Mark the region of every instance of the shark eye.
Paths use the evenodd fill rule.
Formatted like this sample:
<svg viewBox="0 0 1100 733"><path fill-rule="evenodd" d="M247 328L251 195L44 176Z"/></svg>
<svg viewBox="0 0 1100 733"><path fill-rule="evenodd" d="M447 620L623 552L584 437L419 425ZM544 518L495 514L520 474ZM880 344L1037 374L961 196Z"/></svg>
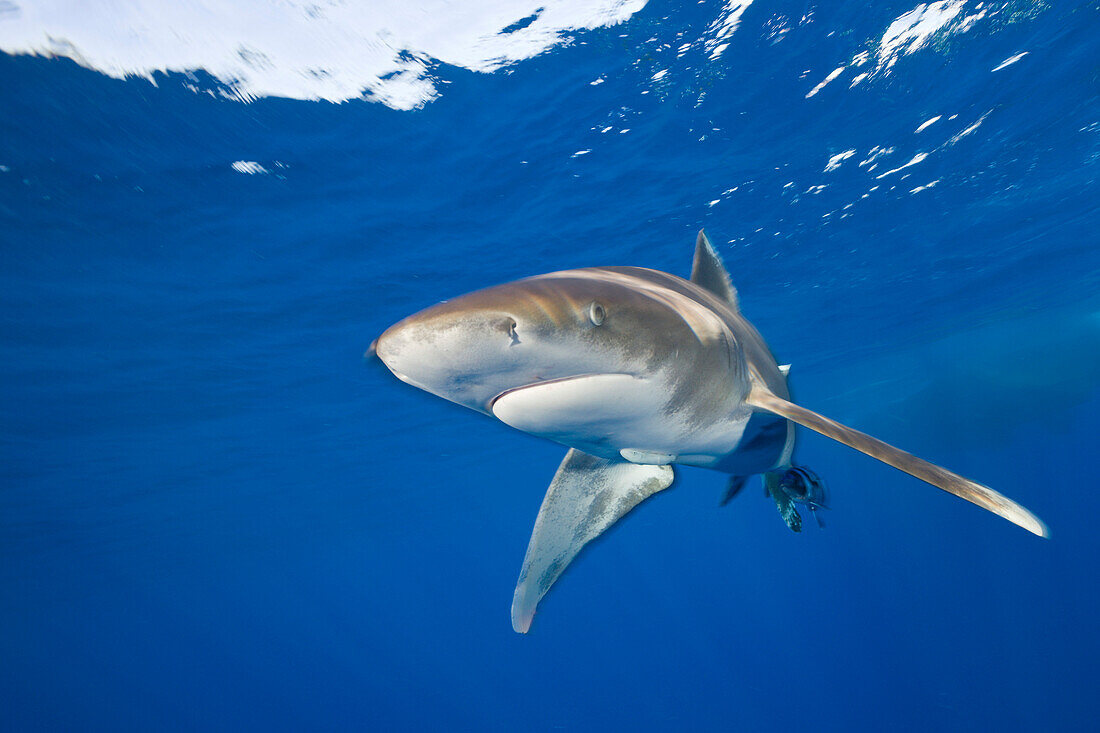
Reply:
<svg viewBox="0 0 1100 733"><path fill-rule="evenodd" d="M596 301L590 304L588 311L588 316L593 325L598 326L604 322L606 315L604 307Z"/></svg>

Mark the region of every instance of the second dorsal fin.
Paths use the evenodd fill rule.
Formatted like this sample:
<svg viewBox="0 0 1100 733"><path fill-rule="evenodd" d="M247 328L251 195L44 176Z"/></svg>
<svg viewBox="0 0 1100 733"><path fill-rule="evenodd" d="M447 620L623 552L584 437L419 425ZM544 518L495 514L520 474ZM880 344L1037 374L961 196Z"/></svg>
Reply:
<svg viewBox="0 0 1100 733"><path fill-rule="evenodd" d="M732 283L729 275L720 257L707 237L704 230L700 230L697 239L691 276L691 281L722 299L736 312L739 308L737 293Z"/></svg>

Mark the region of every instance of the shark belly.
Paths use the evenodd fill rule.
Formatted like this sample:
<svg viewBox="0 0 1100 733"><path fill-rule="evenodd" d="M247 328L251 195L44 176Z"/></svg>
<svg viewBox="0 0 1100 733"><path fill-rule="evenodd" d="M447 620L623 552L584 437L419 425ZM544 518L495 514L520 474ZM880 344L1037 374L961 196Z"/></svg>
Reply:
<svg viewBox="0 0 1100 733"><path fill-rule="evenodd" d="M748 476L762 473L790 462L794 436L794 425L787 420L768 413L754 412L747 422L740 441L734 449L718 458L706 467L737 476Z"/></svg>
<svg viewBox="0 0 1100 733"><path fill-rule="evenodd" d="M635 463L661 465L674 462L708 467L738 444L750 415L748 411L703 425L693 424L689 410L670 406L670 391L661 384L659 377L639 377L628 374L595 374L542 382L507 391L494 400L491 411L501 421L517 429L605 458L617 458Z"/></svg>

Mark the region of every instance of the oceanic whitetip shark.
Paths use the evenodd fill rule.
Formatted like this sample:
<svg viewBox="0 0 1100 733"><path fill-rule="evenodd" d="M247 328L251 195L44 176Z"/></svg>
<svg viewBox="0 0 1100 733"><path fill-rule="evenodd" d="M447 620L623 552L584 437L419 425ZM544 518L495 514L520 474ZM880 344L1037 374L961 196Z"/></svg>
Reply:
<svg viewBox="0 0 1100 733"><path fill-rule="evenodd" d="M528 632L537 604L582 547L645 499L671 485L674 464L709 468L731 475L725 499L729 500L751 475L762 474L764 486L791 529L801 529L797 502L816 512L825 505L824 485L810 469L792 465L796 423L840 442L992 512L1042 537L1047 527L1028 510L991 489L790 402L786 368L779 365L761 336L742 314L730 277L704 232L699 231L690 281L663 272L637 267L595 267L551 273L492 287L432 306L391 326L372 345L372 350L399 379L448 400L496 418L513 427L570 447L541 504L514 594L511 619L516 632Z"/></svg>

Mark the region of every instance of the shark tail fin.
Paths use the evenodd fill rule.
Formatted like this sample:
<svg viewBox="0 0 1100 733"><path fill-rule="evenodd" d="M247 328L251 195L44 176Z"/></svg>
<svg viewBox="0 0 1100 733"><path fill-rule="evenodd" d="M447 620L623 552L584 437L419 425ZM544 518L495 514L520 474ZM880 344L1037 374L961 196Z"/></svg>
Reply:
<svg viewBox="0 0 1100 733"><path fill-rule="evenodd" d="M998 515L1039 536L1048 537L1050 532L1044 523L1024 507L991 489L892 446L884 442L778 397L757 383L745 401L752 406L778 415L844 444Z"/></svg>

